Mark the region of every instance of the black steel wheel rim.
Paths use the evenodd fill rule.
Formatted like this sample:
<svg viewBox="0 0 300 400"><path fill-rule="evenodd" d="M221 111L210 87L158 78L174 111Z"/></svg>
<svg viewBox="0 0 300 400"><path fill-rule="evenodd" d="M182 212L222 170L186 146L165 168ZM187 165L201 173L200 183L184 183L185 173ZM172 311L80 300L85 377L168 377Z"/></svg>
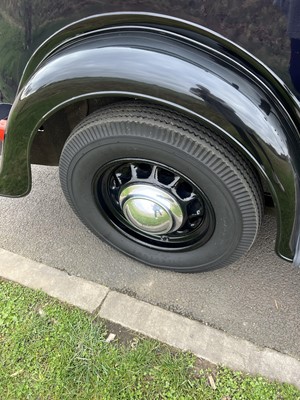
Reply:
<svg viewBox="0 0 300 400"><path fill-rule="evenodd" d="M204 245L211 237L215 229L215 214L211 203L202 189L181 173L170 167L157 162L140 159L119 159L106 164L99 169L93 178L93 191L95 200L100 212L111 225L125 236L147 247L166 251L183 250L190 247L199 247ZM120 193L129 186L138 184L143 185L150 185L170 194L180 205L183 212L183 221L181 227L174 232L154 235L138 230L126 219L120 203Z"/></svg>

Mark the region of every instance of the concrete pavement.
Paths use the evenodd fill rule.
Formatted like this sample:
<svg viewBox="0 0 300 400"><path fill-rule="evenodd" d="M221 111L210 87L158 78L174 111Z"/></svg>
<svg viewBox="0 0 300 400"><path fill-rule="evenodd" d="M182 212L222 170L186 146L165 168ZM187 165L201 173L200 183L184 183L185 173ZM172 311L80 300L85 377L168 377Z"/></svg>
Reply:
<svg viewBox="0 0 300 400"><path fill-rule="evenodd" d="M213 363L222 364L232 368L254 374L259 374L268 378L290 383L300 388L300 361L294 358L267 348L261 348L248 341L237 338L218 330L177 314L117 292L97 283L82 279L2 249L0 249L0 277L34 289L39 289L60 300L94 314L102 318L168 344L179 349L190 351L196 355Z"/></svg>

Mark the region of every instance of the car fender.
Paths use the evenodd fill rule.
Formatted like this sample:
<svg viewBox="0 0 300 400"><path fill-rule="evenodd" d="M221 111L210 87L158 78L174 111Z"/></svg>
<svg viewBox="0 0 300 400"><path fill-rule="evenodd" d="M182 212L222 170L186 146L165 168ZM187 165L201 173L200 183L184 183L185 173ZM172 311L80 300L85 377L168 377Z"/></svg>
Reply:
<svg viewBox="0 0 300 400"><path fill-rule="evenodd" d="M277 209L278 228L276 250L281 257L291 260L298 255L299 176L300 170L298 157L299 149L299 133L296 126L299 120L296 101L288 90L268 69L237 46L212 32L190 24L190 35L185 33L189 24L181 21L157 16L125 13L120 15L105 15L83 20L59 32L39 48L28 64L20 84L18 93L9 116L0 176L0 194L10 196L22 196L27 194L31 187L30 162L30 147L39 127L54 113L70 104L86 99L104 97L114 97L139 99L164 105L197 120L222 136L248 159L267 182Z"/></svg>

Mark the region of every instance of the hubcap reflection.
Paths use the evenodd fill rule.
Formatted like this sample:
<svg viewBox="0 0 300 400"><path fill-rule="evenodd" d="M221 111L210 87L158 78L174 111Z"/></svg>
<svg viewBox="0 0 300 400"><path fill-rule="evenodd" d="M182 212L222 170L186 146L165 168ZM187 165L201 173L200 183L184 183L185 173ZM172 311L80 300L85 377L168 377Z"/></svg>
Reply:
<svg viewBox="0 0 300 400"><path fill-rule="evenodd" d="M134 184L124 189L120 195L120 204L127 219L134 227L149 234L165 234L170 233L179 229L183 222L183 213L181 207L173 196L161 189L145 184Z"/></svg>

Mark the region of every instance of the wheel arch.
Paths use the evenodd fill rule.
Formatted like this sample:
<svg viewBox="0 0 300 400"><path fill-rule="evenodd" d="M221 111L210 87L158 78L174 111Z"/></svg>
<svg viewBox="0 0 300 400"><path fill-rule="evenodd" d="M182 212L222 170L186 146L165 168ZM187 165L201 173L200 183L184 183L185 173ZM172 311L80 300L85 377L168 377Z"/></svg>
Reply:
<svg viewBox="0 0 300 400"><path fill-rule="evenodd" d="M265 67L240 48L209 31L183 21L150 14L125 14L98 16L83 20L60 31L39 48L26 68L9 118L0 177L0 190L3 195L20 196L29 193L31 181L29 156L31 145L38 129L50 116L73 103L89 99L110 97L138 99L163 105L173 110L186 115L215 130L247 157L268 183L276 205L278 221L277 252L286 259L292 259L296 251L298 222L296 218L298 206L298 180L300 168L296 155L299 148L299 133L296 128L297 110L292 96L274 75ZM115 42L110 44L106 38L114 38ZM123 41L130 36L128 44ZM106 43L99 47L101 41Z"/></svg>

